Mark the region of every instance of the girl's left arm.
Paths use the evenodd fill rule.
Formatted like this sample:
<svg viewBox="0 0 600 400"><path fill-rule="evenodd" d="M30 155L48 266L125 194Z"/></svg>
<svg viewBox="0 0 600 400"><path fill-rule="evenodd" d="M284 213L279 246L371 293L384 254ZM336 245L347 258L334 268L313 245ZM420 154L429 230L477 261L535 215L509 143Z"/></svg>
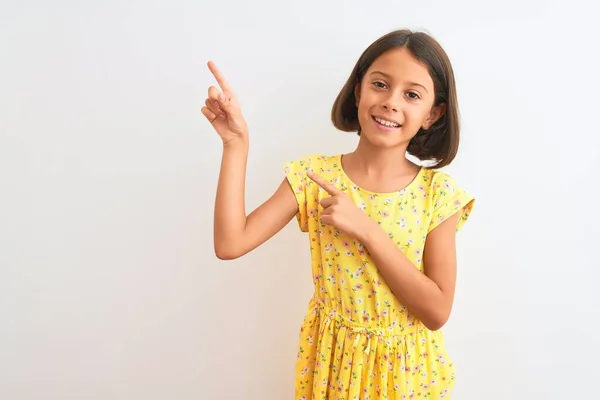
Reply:
<svg viewBox="0 0 600 400"><path fill-rule="evenodd" d="M456 279L456 230L460 213L458 211L428 234L423 255L424 273L417 269L402 252L383 229L376 223L372 224L370 228L364 231L360 240L366 247L384 279L398 299L408 308L409 312L419 319L427 328L433 331L440 329L448 320L453 305Z"/></svg>

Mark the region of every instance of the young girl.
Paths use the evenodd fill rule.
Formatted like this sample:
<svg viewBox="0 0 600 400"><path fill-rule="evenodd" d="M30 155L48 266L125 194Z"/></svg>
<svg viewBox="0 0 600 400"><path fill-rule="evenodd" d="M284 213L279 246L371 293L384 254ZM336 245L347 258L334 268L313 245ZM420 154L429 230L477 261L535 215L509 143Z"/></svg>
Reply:
<svg viewBox="0 0 600 400"><path fill-rule="evenodd" d="M465 223L473 206L473 197L461 189L449 175L434 169L448 165L456 157L459 141L458 108L453 70L447 56L438 43L425 33L400 30L385 35L369 46L361 56L333 105L332 118L334 126L343 131L359 132L358 146L354 152L341 155L312 155L285 164L285 177L273 196L247 216L244 202L245 176L248 151L248 130L235 95L223 76L211 61L209 67L221 88L211 87L202 112L223 140L223 153L215 207L214 240L216 255L221 259L234 259L251 251L277 233L295 216L301 230L308 233L315 291L301 329L296 371L295 399L448 399L454 383L455 368L445 349L441 328L448 319L453 304L456 272L455 232ZM407 153L432 165L426 167L415 164L406 157Z"/></svg>

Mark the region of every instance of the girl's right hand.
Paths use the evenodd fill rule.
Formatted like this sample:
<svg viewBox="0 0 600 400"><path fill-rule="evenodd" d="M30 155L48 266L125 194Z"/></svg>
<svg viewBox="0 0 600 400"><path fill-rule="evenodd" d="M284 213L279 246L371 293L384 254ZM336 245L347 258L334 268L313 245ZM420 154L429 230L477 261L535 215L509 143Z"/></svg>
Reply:
<svg viewBox="0 0 600 400"><path fill-rule="evenodd" d="M208 97L205 102L205 106L201 108L202 113L212 125L221 138L224 146L240 140L244 142L248 141L248 129L237 98L229 86L226 80L214 63L210 61L208 66L221 89L221 90L214 86L209 87L208 92Z"/></svg>

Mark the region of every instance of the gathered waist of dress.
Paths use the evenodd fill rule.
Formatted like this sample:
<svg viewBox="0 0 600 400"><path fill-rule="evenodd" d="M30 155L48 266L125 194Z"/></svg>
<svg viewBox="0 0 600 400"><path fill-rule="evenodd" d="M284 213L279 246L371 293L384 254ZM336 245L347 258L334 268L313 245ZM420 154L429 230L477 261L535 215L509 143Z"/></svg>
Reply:
<svg viewBox="0 0 600 400"><path fill-rule="evenodd" d="M317 297L313 297L309 304L309 310L312 309L314 314L319 314L327 326L333 322L341 327L343 327L355 333L359 333L371 336L389 337L406 336L411 336L420 331L427 329L416 319L408 318L402 321L398 320L385 324L379 324L359 322L347 318L340 312L327 304Z"/></svg>

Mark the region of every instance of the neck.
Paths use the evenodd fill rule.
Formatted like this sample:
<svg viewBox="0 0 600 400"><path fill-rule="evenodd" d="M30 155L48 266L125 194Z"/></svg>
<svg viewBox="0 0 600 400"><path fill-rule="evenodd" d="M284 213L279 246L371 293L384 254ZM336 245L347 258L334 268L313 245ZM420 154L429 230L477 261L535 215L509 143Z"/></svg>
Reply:
<svg viewBox="0 0 600 400"><path fill-rule="evenodd" d="M379 175L396 175L403 172L413 171L416 165L406 158L406 150L407 146L400 146L392 148L381 148L373 145L366 139L361 137L358 145L355 151L350 155L354 160L355 165L368 174Z"/></svg>

